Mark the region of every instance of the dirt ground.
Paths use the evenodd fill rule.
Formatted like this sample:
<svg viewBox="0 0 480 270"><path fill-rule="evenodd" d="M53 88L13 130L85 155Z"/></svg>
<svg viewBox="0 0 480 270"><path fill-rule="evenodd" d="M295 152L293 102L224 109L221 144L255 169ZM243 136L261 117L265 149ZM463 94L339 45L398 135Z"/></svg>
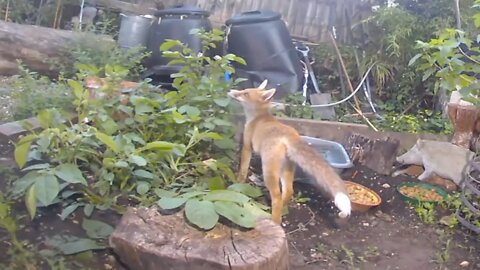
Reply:
<svg viewBox="0 0 480 270"><path fill-rule="evenodd" d="M462 227L458 227L450 232L446 226L440 224L428 225L421 222L414 210L407 205L400 197L395 187L404 180L412 180L406 176L392 177L380 176L367 169L358 166L343 173L343 179L350 180L365 185L378 193L382 199L382 204L366 213L354 213L346 224L338 224L329 208L333 207L330 203L320 199L313 199L304 204L292 202L285 227L288 236L293 269L363 269L367 270L408 269L480 269L480 237L470 232ZM320 198L317 191L313 190L311 186L304 184L297 184L297 191L303 192L301 197ZM441 211L437 211L437 221L442 215ZM469 266L460 266L461 263L467 261Z"/></svg>
<svg viewBox="0 0 480 270"><path fill-rule="evenodd" d="M284 218L284 227L288 236L291 266L293 270L324 269L363 269L367 270L410 269L480 269L480 237L458 226L449 235L444 225L427 225L422 223L416 215L401 199L395 189L396 184L409 178L401 176L395 178L376 175L364 167L356 167L345 171L342 175L344 179L364 184L379 193L383 201L380 206L365 213L356 213L346 222L340 222L335 218L332 204L324 199L311 185L297 183L295 200L291 202L288 213ZM59 233L86 236L80 225L83 214L77 214L72 218L62 222L58 216L60 209L56 208L41 209L39 216L20 231L19 238L28 240L38 249L44 248L43 240ZM81 257L75 256L67 257L67 261L75 261L74 267L67 269L126 270L118 261L110 250L103 250ZM105 221L114 226L121 219L118 215L105 212L93 218ZM27 216L22 202L14 206L18 217ZM0 231L0 250L6 250L6 234ZM6 259L6 252L0 252L0 263ZM301 202L304 197L311 198L307 203ZM2 159L3 166L9 163L8 159ZM459 266L463 262L468 262L468 266ZM46 264L39 269L50 269ZM437 211L437 219L442 215Z"/></svg>

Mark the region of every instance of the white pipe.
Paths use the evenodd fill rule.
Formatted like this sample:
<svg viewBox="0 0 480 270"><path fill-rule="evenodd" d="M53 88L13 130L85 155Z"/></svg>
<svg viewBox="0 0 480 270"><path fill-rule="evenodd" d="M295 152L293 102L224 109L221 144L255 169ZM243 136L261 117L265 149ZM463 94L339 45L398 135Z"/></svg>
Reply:
<svg viewBox="0 0 480 270"><path fill-rule="evenodd" d="M81 32L82 28L83 14L83 13L85 2L85 0L82 0L81 5L81 7L79 17L79 29Z"/></svg>

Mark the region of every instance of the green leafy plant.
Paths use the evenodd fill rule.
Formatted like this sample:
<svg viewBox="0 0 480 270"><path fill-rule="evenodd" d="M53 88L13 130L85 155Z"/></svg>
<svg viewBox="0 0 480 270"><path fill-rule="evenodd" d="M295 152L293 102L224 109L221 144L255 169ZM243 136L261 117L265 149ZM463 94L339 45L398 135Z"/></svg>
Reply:
<svg viewBox="0 0 480 270"><path fill-rule="evenodd" d="M449 135L453 132L453 128L450 122L441 115L441 113L436 113L432 111L428 110L418 111L416 115L408 114L398 115L398 113L393 112L389 113L385 113L382 120L377 120L374 122L376 126L384 130L403 132L414 133L418 133L427 132L443 134Z"/></svg>
<svg viewBox="0 0 480 270"><path fill-rule="evenodd" d="M190 222L203 229L207 230L214 227L221 216L236 224L246 228L253 228L255 225L255 219L260 216L265 217L270 216L261 205L251 199L256 198L263 194L259 189L248 184L241 184L239 183L230 185L226 190L222 185L215 186L217 188L210 187L208 191L201 191L195 190L178 195L174 193L168 193L164 192L162 198L158 201L158 205L163 209L168 210L177 208L184 205L186 217Z"/></svg>
<svg viewBox="0 0 480 270"><path fill-rule="evenodd" d="M284 111L277 111L279 110L274 111L275 115L285 117L301 118L310 119L314 118L314 112L312 108L309 104L303 105L304 98L302 93L298 92L289 95L284 99L283 104L287 104Z"/></svg>
<svg viewBox="0 0 480 270"><path fill-rule="evenodd" d="M200 228L207 229L213 227L221 216L238 225L249 228L254 225L254 215L265 214L264 207L253 200L262 193L252 186L231 184L234 175L231 169L236 145L232 139L234 130L228 111L229 100L225 93L235 82L223 81L224 71L235 72L230 66L231 61L244 62L241 58L232 55L209 57L206 53L221 39L223 32L215 30L211 32L200 31L191 33L200 35L204 46L201 53L195 53L178 41L166 41L161 48L166 56L172 58L171 64L181 64L182 68L173 77L177 91L163 92L153 91L146 81L124 93L119 92L121 82L128 74L129 69L121 65L108 64L104 67L105 83L93 92L85 87L82 78L97 67L90 65L79 65L78 79L66 80L73 94L73 104L78 122L74 122L57 110L52 109L41 111L37 117L42 128L40 132L32 132L16 142L15 159L25 175L14 183L14 196L24 196L31 218L35 218L36 208L59 203L64 207L60 217L64 219L82 207L86 217L91 217L93 210L112 209L123 214L124 208L118 199L125 198L148 207L156 203L167 209L184 208L188 220ZM168 50L176 46L180 51Z"/></svg>
<svg viewBox="0 0 480 270"><path fill-rule="evenodd" d="M25 246L23 242L18 239L17 235L20 228L18 223L12 212L12 206L13 202L7 198L4 194L0 192L0 231L5 230L8 234L9 238L8 241L10 245L7 251L8 254L11 259L7 262L0 263L0 267L4 269L32 269L37 263L37 258L35 253L30 250Z"/></svg>
<svg viewBox="0 0 480 270"><path fill-rule="evenodd" d="M19 62L20 75L16 75L14 79L10 81L9 85L12 89L11 93L11 97L14 104L12 106L12 116L14 120L20 120L34 116L42 110L49 108L56 108L67 111L73 108L71 104L72 96L70 89L63 82L53 82L47 76L42 76L35 72L33 72L26 68Z"/></svg>
<svg viewBox="0 0 480 270"><path fill-rule="evenodd" d="M423 72L423 81L432 77L437 78L435 85L436 92L441 87L447 90L448 94L452 91L459 91L462 95L464 99L477 105L479 104L478 97L478 85L474 76L480 72L480 59L479 55L480 50L473 41L480 25L480 20L474 18L480 18L480 14L479 10L480 4L478 0L473 7L477 12L473 16L476 30L472 32L466 32L457 29L447 28L440 32L436 37L431 39L427 42L421 41L417 41L417 47L421 52L416 55L410 60L409 65L415 64L418 70Z"/></svg>
<svg viewBox="0 0 480 270"><path fill-rule="evenodd" d="M436 213L435 208L435 204L427 202L422 202L417 206L415 207L415 211L418 216L423 223L430 224L434 224L436 220L435 215Z"/></svg>

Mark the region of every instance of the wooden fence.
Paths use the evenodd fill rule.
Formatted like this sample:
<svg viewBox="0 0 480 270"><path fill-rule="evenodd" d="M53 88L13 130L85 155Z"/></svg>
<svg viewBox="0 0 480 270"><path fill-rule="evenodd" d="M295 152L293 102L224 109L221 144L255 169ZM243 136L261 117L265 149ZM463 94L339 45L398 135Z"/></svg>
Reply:
<svg viewBox="0 0 480 270"><path fill-rule="evenodd" d="M263 9L273 10L282 14L282 19L286 22L291 35L296 38L303 39L314 42L328 41L327 31L329 26L329 22L333 21L337 32L337 36L340 41L345 41L349 39L349 29L353 23L357 22L370 14L371 4L369 1L354 0L163 0L163 4L167 7L183 3L197 6L211 12L210 20L215 25L221 25L228 19L233 16L242 12Z"/></svg>

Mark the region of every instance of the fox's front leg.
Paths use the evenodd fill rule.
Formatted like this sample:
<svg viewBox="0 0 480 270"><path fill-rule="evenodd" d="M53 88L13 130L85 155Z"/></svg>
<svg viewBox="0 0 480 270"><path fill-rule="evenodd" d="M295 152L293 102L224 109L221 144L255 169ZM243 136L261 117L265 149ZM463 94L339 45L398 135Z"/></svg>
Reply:
<svg viewBox="0 0 480 270"><path fill-rule="evenodd" d="M242 183L246 182L249 167L251 159L252 151L251 137L251 133L248 127L249 126L246 126L244 132L242 149L241 150L240 164L239 169L239 173L237 178L237 182Z"/></svg>
<svg viewBox="0 0 480 270"><path fill-rule="evenodd" d="M246 181L252 153L251 144L249 143L245 143L245 141L242 147L239 172L237 180L238 182L243 183Z"/></svg>

